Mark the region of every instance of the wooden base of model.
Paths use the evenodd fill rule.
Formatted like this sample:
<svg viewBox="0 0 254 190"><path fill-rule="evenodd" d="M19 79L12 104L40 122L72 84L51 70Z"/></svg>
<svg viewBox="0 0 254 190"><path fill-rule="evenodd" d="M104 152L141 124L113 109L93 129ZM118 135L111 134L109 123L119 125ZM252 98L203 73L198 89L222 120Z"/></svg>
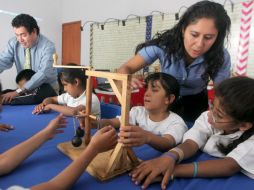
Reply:
<svg viewBox="0 0 254 190"><path fill-rule="evenodd" d="M135 165L134 163L128 155L127 157L127 150L123 148L122 147L121 152L118 153L119 157L115 161L116 164L114 170L108 170L111 168L108 168L114 149L98 154L92 161L89 165L86 170L89 174L97 178L102 181L104 181L131 170L132 168L136 166L137 162ZM74 160L79 157L79 155L83 152L86 147L85 143L84 143L79 147L73 147L73 145L69 142L65 142L58 145L58 149L73 160Z"/></svg>
<svg viewBox="0 0 254 190"><path fill-rule="evenodd" d="M107 78L118 100L121 105L121 125L124 126L128 125L129 118L130 102L130 96L131 91L130 86L131 76L126 74L109 73L107 72L92 71L90 68L83 66L73 66L65 65L67 66L57 65L57 56L53 56L54 60L54 67L75 68L89 69L84 72L88 77L86 87L86 106L85 119L79 125L85 129L85 135L82 146L77 148L72 146L71 142L67 142L59 144L58 147L61 151L72 159L77 158L89 143L91 137L90 132L90 121L96 117L91 114L91 108L92 86L92 81L91 77ZM129 170L138 165L139 161L135 155L131 148L125 148L121 146L123 145L118 143L115 148L109 151L102 153L98 154L93 160L87 168L88 173L97 178L103 181L109 179L113 177L121 174Z"/></svg>

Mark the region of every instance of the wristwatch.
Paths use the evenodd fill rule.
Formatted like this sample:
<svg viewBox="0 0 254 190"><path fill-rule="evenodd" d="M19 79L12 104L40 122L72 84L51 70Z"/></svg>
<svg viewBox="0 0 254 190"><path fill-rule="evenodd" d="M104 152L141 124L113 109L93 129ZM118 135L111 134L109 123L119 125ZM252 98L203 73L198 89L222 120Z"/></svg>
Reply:
<svg viewBox="0 0 254 190"><path fill-rule="evenodd" d="M16 91L19 95L23 93L21 92L24 91L20 88L16 89Z"/></svg>

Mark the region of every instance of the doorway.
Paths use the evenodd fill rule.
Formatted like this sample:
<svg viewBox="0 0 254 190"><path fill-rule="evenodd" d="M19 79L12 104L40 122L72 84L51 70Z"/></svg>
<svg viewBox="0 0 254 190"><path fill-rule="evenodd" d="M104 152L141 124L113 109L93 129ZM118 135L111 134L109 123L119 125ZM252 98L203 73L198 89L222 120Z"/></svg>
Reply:
<svg viewBox="0 0 254 190"><path fill-rule="evenodd" d="M74 64L80 65L81 45L81 21L76 21L74 22L66 23L62 24L62 64L65 65L69 63L76 63Z"/></svg>

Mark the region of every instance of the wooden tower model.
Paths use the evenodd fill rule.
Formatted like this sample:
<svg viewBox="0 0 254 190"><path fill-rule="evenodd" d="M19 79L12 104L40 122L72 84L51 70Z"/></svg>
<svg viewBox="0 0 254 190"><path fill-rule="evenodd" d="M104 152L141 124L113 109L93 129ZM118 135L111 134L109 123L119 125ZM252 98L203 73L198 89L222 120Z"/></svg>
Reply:
<svg viewBox="0 0 254 190"><path fill-rule="evenodd" d="M121 125L128 125L129 120L130 100L131 91L130 86L131 76L126 74L109 73L107 72L92 71L89 67L82 66L78 66L58 65L54 64L54 67L69 68L78 68L89 69L85 71L85 72L88 77L87 81L86 92L86 110L84 122L81 126L85 128L85 135L83 143L80 147L76 148L72 146L71 142L65 142L58 145L58 147L61 151L72 159L77 158L88 144L90 141L91 136L90 133L90 121L97 118L91 114L91 108L92 86L92 77L106 78L109 82L118 100L121 105ZM102 153L98 154L93 160L87 168L88 173L95 177L103 181L106 180L130 170L138 164L139 162L132 149L128 148L122 147L122 144L118 143L115 148L109 151Z"/></svg>

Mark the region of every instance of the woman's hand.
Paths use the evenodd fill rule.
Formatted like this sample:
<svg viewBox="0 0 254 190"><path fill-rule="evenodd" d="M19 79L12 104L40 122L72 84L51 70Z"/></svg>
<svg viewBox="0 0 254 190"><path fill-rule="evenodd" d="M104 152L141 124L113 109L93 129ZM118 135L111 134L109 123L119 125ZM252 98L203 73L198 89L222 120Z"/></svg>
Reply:
<svg viewBox="0 0 254 190"><path fill-rule="evenodd" d="M170 179L170 177L173 173L175 165L175 160L173 160L173 158L165 156L161 156L161 157L147 161L143 162L133 170L130 174L131 177L135 184L140 184L144 179L144 183L142 185L142 189L146 189L150 184L159 180L162 180L161 185L161 189L166 189L166 185L167 185Z"/></svg>
<svg viewBox="0 0 254 190"><path fill-rule="evenodd" d="M143 80L142 82L141 80L134 77L132 77L131 82L131 87L134 89L136 89L144 87L145 84Z"/></svg>

